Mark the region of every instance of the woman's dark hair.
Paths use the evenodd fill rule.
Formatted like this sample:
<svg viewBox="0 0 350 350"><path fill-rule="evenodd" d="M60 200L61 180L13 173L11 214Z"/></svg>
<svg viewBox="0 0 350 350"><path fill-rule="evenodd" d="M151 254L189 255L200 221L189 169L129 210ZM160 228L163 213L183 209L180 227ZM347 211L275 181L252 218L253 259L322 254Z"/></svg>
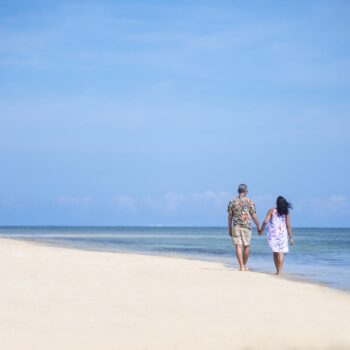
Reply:
<svg viewBox="0 0 350 350"><path fill-rule="evenodd" d="M291 203L288 202L284 197L280 196L279 196L276 201L276 205L278 214L281 215L286 215L289 213L289 209L291 209L293 208Z"/></svg>

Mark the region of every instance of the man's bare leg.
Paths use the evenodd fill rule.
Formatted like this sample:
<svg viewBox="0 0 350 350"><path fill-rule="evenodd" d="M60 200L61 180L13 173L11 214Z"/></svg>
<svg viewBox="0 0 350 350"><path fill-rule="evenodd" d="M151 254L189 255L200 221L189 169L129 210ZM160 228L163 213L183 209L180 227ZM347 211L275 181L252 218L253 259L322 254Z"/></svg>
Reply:
<svg viewBox="0 0 350 350"><path fill-rule="evenodd" d="M243 266L245 271L247 271L248 270L247 263L249 257L250 249L250 245L246 245L245 247L244 245L243 252Z"/></svg>
<svg viewBox="0 0 350 350"><path fill-rule="evenodd" d="M242 245L238 244L235 245L236 249L236 254L238 262L240 266L240 271L243 271L244 269L244 264L242 250Z"/></svg>

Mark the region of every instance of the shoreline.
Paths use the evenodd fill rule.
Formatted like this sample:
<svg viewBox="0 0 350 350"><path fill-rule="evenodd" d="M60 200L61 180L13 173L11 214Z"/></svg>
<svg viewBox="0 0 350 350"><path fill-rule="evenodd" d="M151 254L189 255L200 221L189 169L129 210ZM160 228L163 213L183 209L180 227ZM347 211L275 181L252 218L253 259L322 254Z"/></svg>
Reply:
<svg viewBox="0 0 350 350"><path fill-rule="evenodd" d="M215 262L209 262L172 257L93 251L51 246L18 240L2 238L0 242L0 267L2 271L0 294L0 341L4 348L14 350L26 348L41 350L47 349L102 350L117 349L124 350L153 349L225 349L346 349L350 347L349 321L350 307L350 295L341 291L313 284L293 281L261 273L235 271Z"/></svg>
<svg viewBox="0 0 350 350"><path fill-rule="evenodd" d="M95 252L102 252L116 254L127 254L145 256L163 257L167 258L183 259L191 261L196 261L217 263L222 265L226 268L234 271L238 271L238 268L234 264L230 264L223 261L207 258L203 255L191 256L180 255L162 254L151 252L114 250L94 249L92 248L76 247L68 245L48 242L37 240L30 238L26 239L20 238L7 238L0 237L0 240L10 240L25 242L36 245L40 245L49 247L84 251ZM339 288L333 287L324 282L317 281L300 275L296 273L284 273L276 278L307 284L315 285L344 293L350 295L350 289ZM276 277L273 272L261 270L250 269L249 272L267 275L267 276ZM234 262L235 257L233 257ZM272 262L271 264L273 269Z"/></svg>

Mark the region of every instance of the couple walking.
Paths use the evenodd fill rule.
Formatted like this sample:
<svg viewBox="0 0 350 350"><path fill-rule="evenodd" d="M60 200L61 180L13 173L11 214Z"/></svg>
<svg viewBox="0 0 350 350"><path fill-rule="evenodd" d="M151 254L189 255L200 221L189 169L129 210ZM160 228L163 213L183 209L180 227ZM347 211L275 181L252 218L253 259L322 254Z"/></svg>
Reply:
<svg viewBox="0 0 350 350"><path fill-rule="evenodd" d="M232 238L232 241L236 248L236 254L240 267L240 271L248 271L247 262L249 257L250 243L252 231L250 218L252 218L257 228L260 237L263 233L268 223L268 228L267 239L273 253L273 257L277 275L281 274L284 261L284 253L288 253L288 235L292 246L294 243L290 223L290 218L289 211L292 207L290 203L282 196L277 197L276 207L269 210L261 228L256 213L255 204L251 199L247 197L248 190L246 184L241 184L238 188L238 196L230 201L228 205L228 226L229 234Z"/></svg>

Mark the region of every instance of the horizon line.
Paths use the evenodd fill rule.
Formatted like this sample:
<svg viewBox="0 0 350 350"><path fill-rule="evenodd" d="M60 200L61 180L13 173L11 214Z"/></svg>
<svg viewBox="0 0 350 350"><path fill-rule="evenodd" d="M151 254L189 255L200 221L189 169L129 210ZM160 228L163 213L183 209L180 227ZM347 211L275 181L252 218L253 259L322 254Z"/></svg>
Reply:
<svg viewBox="0 0 350 350"><path fill-rule="evenodd" d="M0 229L5 228L64 228L227 228L227 226L215 225L25 225L0 225ZM350 226L294 226L294 229L350 229ZM252 230L257 230L254 226Z"/></svg>

